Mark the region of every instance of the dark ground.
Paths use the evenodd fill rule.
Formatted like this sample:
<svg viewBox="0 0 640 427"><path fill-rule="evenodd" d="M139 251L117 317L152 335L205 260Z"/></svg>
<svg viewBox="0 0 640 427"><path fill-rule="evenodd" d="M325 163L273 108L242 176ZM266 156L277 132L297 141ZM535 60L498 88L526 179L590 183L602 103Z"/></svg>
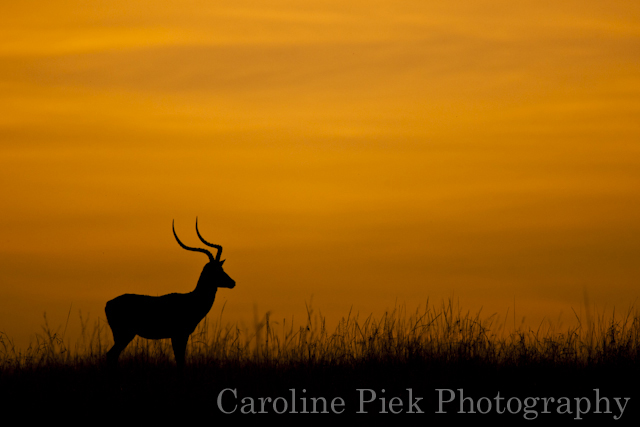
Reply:
<svg viewBox="0 0 640 427"><path fill-rule="evenodd" d="M0 401L5 413L20 409L23 416L37 413L64 414L145 414L152 417L177 415L184 418L204 416L212 422L223 420L254 421L274 417L302 422L318 417L322 419L360 419L367 422L375 417L384 417L390 421L402 418L418 423L459 421L464 422L491 421L500 424L532 424L557 420L568 423L626 424L640 420L640 393L637 388L640 370L635 362L623 361L594 364L587 367L535 364L497 366L471 361L445 363L420 361L399 363L375 361L346 366L324 366L320 364L286 365L239 363L189 365L181 374L172 362L162 365L123 360L115 374L103 366L91 365L71 367L58 366L0 372ZM261 411L261 398L265 399L264 413L246 414L241 413L253 401L255 413ZM467 400L461 412L460 393L473 399L475 413L469 413L471 403ZM313 415L313 397L327 400L325 414L321 399ZM442 402L442 413L438 413L440 396L451 403ZM295 411L292 407L291 388L295 390ZM622 404L629 398L623 413L614 398ZM373 399L370 390L376 393L376 398L370 403L360 401ZM596 392L600 398L600 407L596 408ZM547 414L542 398L547 398ZM305 402L308 413L301 413ZM584 414L577 414L577 403ZM605 412L608 398L610 414ZM273 400L280 397L274 407ZM561 397L569 398L558 402Z"/></svg>

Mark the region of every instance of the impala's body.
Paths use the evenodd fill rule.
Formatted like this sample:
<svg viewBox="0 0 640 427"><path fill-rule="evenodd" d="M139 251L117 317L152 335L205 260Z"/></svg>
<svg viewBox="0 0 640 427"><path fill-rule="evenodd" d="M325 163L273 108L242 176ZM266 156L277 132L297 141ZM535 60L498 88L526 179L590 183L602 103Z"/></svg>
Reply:
<svg viewBox="0 0 640 427"><path fill-rule="evenodd" d="M187 247L181 243L174 231L174 235L179 244L185 249L205 253L211 260L204 267L194 291L184 294L174 293L157 297L133 294L123 294L106 303L105 312L114 337L114 345L107 354L108 363L115 367L120 353L136 335L150 339L171 338L177 365L183 367L188 337L211 309L218 287L233 288L236 282L224 272L222 266L224 262L219 260L222 248L207 242L198 234L201 240L207 245L219 249L215 260L209 251L205 249Z"/></svg>

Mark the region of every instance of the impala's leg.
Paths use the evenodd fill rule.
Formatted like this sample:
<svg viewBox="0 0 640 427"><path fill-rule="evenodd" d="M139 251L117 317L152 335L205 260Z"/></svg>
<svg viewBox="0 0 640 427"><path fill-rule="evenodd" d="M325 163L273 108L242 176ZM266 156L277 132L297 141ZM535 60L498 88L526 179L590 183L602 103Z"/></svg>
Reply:
<svg viewBox="0 0 640 427"><path fill-rule="evenodd" d="M133 339L135 336L135 334L129 334L119 333L113 332L115 342L113 347L107 352L107 362L110 367L116 367L118 360L120 354Z"/></svg>
<svg viewBox="0 0 640 427"><path fill-rule="evenodd" d="M185 364L185 357L186 347L188 340L189 335L181 335L183 336L171 337L172 345L177 365L180 370L182 370Z"/></svg>

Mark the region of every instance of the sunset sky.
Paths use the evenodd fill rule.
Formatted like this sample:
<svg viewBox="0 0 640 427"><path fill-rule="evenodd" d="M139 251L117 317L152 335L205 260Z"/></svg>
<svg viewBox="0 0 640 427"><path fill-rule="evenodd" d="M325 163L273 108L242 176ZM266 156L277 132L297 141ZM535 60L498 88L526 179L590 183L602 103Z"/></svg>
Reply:
<svg viewBox="0 0 640 427"><path fill-rule="evenodd" d="M0 235L0 329L23 347L40 331L45 310L52 327L64 326L71 306L69 331L79 330L78 309L92 320L104 317L104 303L122 293L159 294L192 291L207 258L179 248L170 229L173 219L182 242L196 247L195 218L205 239L224 246L225 271L238 283L234 290L220 289L211 315L218 317L225 302L223 320L252 325L255 306L261 316L270 309L273 320L304 321L308 302L334 323L352 310L366 316L405 305L408 311L454 297L466 311L503 315L509 310L536 326L545 319L569 325L584 308L585 298L599 310L625 311L640 295L640 3L624 1L348 1L24 1L4 3L0 16Z"/></svg>

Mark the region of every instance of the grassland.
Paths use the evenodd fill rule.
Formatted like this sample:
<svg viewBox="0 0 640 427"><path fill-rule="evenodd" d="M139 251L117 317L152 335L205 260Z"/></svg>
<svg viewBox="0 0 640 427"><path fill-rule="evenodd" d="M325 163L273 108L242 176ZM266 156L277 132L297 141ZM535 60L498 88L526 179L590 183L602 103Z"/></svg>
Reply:
<svg viewBox="0 0 640 427"><path fill-rule="evenodd" d="M307 416L300 411L320 412L314 416L407 416L419 420L478 419L509 423L524 421L540 422L554 418L570 421L626 422L640 418L640 394L637 390L639 376L640 316L633 309L621 315L592 315L578 321L578 325L561 331L544 322L538 329L512 327L509 317L471 315L450 301L436 307L428 305L412 314L400 308L377 319L348 313L332 331L325 328L326 320L309 309L305 324L296 326L285 320L275 321L267 314L248 331L209 316L190 337L185 372L176 369L169 340L134 340L123 353L117 373L107 369L103 358L111 343L110 328L101 320L92 325L82 324L83 335L72 345L45 322L42 332L27 350L18 351L6 335L0 336L0 398L6 408L22 405L80 410L133 410L199 413L222 420L235 408L234 416L247 416L244 412L258 412L254 417L279 416ZM338 406L332 410L330 403L338 397Z"/></svg>

